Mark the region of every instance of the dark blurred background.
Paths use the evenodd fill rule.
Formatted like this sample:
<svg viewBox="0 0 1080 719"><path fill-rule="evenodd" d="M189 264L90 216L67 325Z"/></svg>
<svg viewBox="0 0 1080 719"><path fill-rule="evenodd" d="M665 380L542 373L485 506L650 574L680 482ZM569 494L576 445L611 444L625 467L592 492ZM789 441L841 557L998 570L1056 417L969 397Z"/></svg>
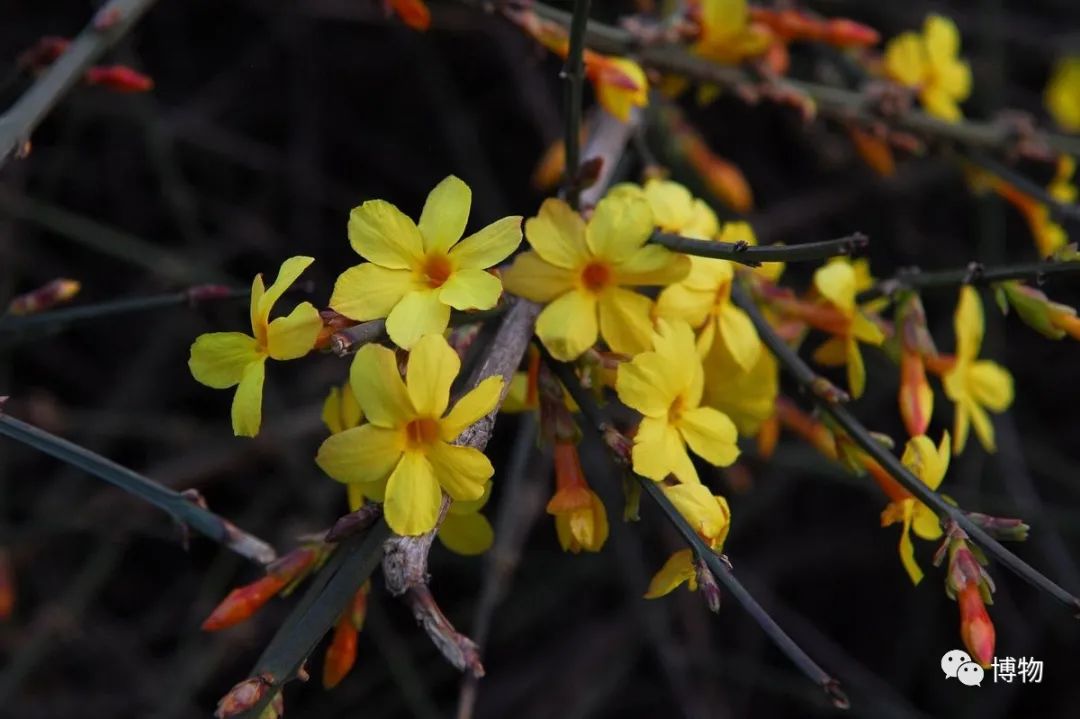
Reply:
<svg viewBox="0 0 1080 719"><path fill-rule="evenodd" d="M474 189L472 229L506 214L533 214L543 197L528 182L539 153L561 133L559 64L506 22L451 2L431 2L435 25L426 35L410 31L367 0L162 0L109 57L151 74L157 86L151 94L120 96L89 87L75 90L34 135L32 155L0 171L0 302L62 275L82 280L81 303L144 295L211 281L246 282L293 254L315 255L312 301L324 306L336 274L357 261L344 235L348 210L369 197L387 198L415 218L430 187L455 173ZM77 471L7 441L0 442L0 541L11 553L17 582L16 613L0 627L0 717L208 717L220 695L246 674L292 603L277 600L250 622L219 634L203 634L198 624L231 587L257 578L257 569L198 537L186 553L168 517ZM870 480L850 477L789 437L767 465L748 447L739 472L711 472L707 481L730 498L734 524L726 547L738 574L775 617L850 692L853 717L1073 717L1080 702L1077 622L1063 608L993 564L997 655L1040 659L1046 667L1041 685L991 683L972 689L943 679L938 659L959 643L957 606L943 595L941 571L929 567L933 546L917 543L927 580L913 589L896 556L898 527L879 528L884 498ZM552 489L548 465L517 417L501 419L489 449L497 469L493 515L511 454L527 459L523 493L492 520L531 528L509 591L494 617L477 717L796 717L841 714L784 659L733 600L712 617L698 595L681 591L659 602L640 599L650 576L680 543L650 506L639 525L622 524L618 477L591 438L582 449L591 482L607 499L613 535L599 555L564 555L543 506ZM214 509L285 550L303 533L322 529L344 510L340 487L320 474L311 459L324 434L317 415L328 388L344 379L347 364L329 355L269 366L262 434L256 441L232 438L227 415L231 394L199 386L187 371L188 346L199 332L247 328L241 302L89 322L0 348L0 393L13 395L7 410L176 488L199 488ZM751 219L761 241L794 243L866 231L876 276L914 263L928 269L1036 258L1027 226L1004 202L970 194L955 158L906 159L892 179L879 179L856 158L844 134L826 121L803 127L790 110L723 98L706 108L683 107L717 152L741 165L758 199ZM985 293L988 327L984 354L1004 362L1017 378L1015 407L996 419L1000 450L989 456L972 440L941 487L968 509L1027 519L1034 531L1018 553L1073 592L1080 591L1077 345L1050 341L996 310ZM1080 11L1071 0L928 3L818 2L814 8L868 22L889 38L937 10L957 19L976 82L967 114L986 118L1005 105L1037 113L1054 58L1079 49ZM356 669L335 691L291 683L285 693L289 716L437 717L453 715L460 683L401 605L376 590ZM43 35L75 35L94 11L85 0L6 0L0 25L0 99L6 108L28 84L23 78L4 79L19 54ZM469 633L487 562L457 557L437 546L432 556L433 590L457 627ZM855 408L868 425L901 441L894 366L868 351L869 390ZM951 351L954 289L924 296L938 346ZM951 407L938 390L932 437L951 426ZM1052 298L1077 305L1078 287L1060 280L1045 287ZM593 3L609 20L631 3ZM803 286L811 268L792 268L788 281Z"/></svg>

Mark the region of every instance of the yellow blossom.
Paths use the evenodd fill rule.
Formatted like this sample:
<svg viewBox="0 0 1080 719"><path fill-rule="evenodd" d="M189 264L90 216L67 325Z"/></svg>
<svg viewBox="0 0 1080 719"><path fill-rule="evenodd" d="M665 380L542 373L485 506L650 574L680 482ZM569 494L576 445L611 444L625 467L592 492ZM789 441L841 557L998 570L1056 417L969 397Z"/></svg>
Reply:
<svg viewBox="0 0 1080 719"><path fill-rule="evenodd" d="M489 521L480 511L486 504L490 496L491 481L485 485L483 494L479 499L471 501L453 501L438 531L437 536L441 543L449 550L461 555L470 556L481 554L490 548L494 539L494 531Z"/></svg>
<svg viewBox="0 0 1080 719"><path fill-rule="evenodd" d="M714 61L732 64L763 54L771 44L772 36L767 28L751 23L746 0L698 0L694 3L701 30L698 41L693 47L693 53Z"/></svg>
<svg viewBox="0 0 1080 719"><path fill-rule="evenodd" d="M664 493L701 538L716 552L721 552L730 526L730 512L726 499L721 496L714 496L705 485L678 485L674 486L662 486ZM666 595L686 581L691 590L697 589L697 577L692 549L685 549L674 553L652 579L644 596L651 599Z"/></svg>
<svg viewBox="0 0 1080 719"><path fill-rule="evenodd" d="M298 256L286 260L281 266L277 279L269 288L265 288L261 273L255 277L251 291L250 318L253 337L236 331L201 334L191 346L189 368L195 380L219 390L237 386L231 412L234 433L238 436L257 436L261 423L261 409L266 359L289 360L303 357L313 348L323 324L318 311L308 301L297 305L289 315L270 321L269 317L274 304L314 260L309 257Z"/></svg>
<svg viewBox="0 0 1080 719"><path fill-rule="evenodd" d="M363 420L363 413L349 382L345 382L342 387L332 387L323 405L322 420L331 434L336 434L360 425ZM356 483L346 485L349 510L354 512L363 505L365 500L363 485ZM372 494L372 498L381 502L386 484L382 483Z"/></svg>
<svg viewBox="0 0 1080 719"><path fill-rule="evenodd" d="M983 307L977 291L972 286L961 287L960 297L954 317L954 324L957 341L955 361L942 377L945 393L955 404L954 433L955 438L954 453L959 454L966 444L970 426L974 425L975 432L981 444L989 451L995 451L994 429L986 409L999 414L1010 406L1014 397L1013 379L1008 371L993 361L978 359L984 332Z"/></svg>
<svg viewBox="0 0 1080 719"><path fill-rule="evenodd" d="M506 290L536 302L549 303L537 318L536 333L553 356L567 362L576 359L601 337L614 352L631 355L650 347L652 300L626 286L667 284L682 279L689 269L689 259L657 245L645 244L654 227L647 201L626 197L607 197L600 202L588 224L562 200L547 199L536 216L525 222L525 234L533 250L520 254L504 276Z"/></svg>
<svg viewBox="0 0 1080 719"><path fill-rule="evenodd" d="M738 457L735 426L725 414L711 407L700 406L703 389L703 368L696 352L693 333L686 322L659 320L659 333L654 335L654 350L641 353L619 367L616 380L616 390L621 401L642 414L643 418L634 439L632 458L634 471L657 482L672 474L683 483L700 483L698 474L687 452L686 445L713 465L728 466Z"/></svg>
<svg viewBox="0 0 1080 719"><path fill-rule="evenodd" d="M576 554L582 551L599 552L609 535L609 525L605 507L600 499L589 487L585 479L575 444L565 441L556 441L554 448L554 460L557 490L548 503L546 509L547 513L554 516L557 536L562 549Z"/></svg>
<svg viewBox="0 0 1080 719"><path fill-rule="evenodd" d="M389 202L373 199L352 210L347 229L352 248L368 262L349 268L337 280L329 305L336 311L353 320L364 321L385 317L388 335L395 344L409 350L423 335L443 332L448 325L451 308L460 310L489 309L497 303L502 288L499 279L485 270L509 256L521 242L521 216L503 217L461 241L471 207L471 189L457 177L449 176L429 193L418 225Z"/></svg>
<svg viewBox="0 0 1080 719"><path fill-rule="evenodd" d="M755 363L748 371L741 368L723 342L716 342L707 356L703 358L704 373L704 402L727 415L734 423L740 435L747 437L756 436L765 421L773 416L779 387L779 367L771 352L761 350Z"/></svg>
<svg viewBox="0 0 1080 719"><path fill-rule="evenodd" d="M884 335L879 327L864 314L855 301L860 275L849 261L839 257L816 271L814 277L814 287L828 305L839 314L837 325L834 329L834 336L815 350L813 357L816 362L829 366L846 365L849 391L855 397L861 396L865 388L865 371L858 341L879 346L884 340Z"/></svg>
<svg viewBox="0 0 1080 719"><path fill-rule="evenodd" d="M496 407L503 387L502 377L489 377L463 396L447 414L450 387L460 370L460 359L441 335L428 335L417 341L408 359L405 382L400 375L393 350L370 344L358 350L350 371L350 382L368 423L331 436L320 447L316 462L330 477L345 483L361 483L365 494L385 481L384 514L390 527L400 535L419 535L435 527L441 503L440 485L455 501L479 500L494 469L484 454L477 449L449 444L467 428Z"/></svg>
<svg viewBox="0 0 1080 719"><path fill-rule="evenodd" d="M627 58L606 56L587 50L584 57L586 74L592 83L599 103L607 112L623 122L628 122L633 107L645 107L648 103L648 81L642 67L636 62Z"/></svg>
<svg viewBox="0 0 1080 719"><path fill-rule="evenodd" d="M639 198L647 201L652 212L654 225L661 231L698 239L710 239L719 231L719 223L713 210L701 199L693 197L689 190L682 185L673 181L654 178L649 180L642 186L631 183L621 183L611 188L608 196Z"/></svg>
<svg viewBox="0 0 1080 719"><path fill-rule="evenodd" d="M881 514L881 526L886 527L900 521L903 525L898 549L902 564L914 584L918 585L924 576L915 559L914 549L910 535L912 530L921 538L928 541L935 541L943 535L938 517L930 508L909 494L904 498L892 501ZM930 489L937 490L949 465L950 445L949 433L945 432L938 447L925 435L916 436L908 441L902 459L903 463Z"/></svg>
<svg viewBox="0 0 1080 719"><path fill-rule="evenodd" d="M938 15L929 15L926 19L922 35L912 32L906 32L892 39L885 48L884 65L885 74L897 82L918 91L920 102L928 113L944 120L954 122L963 118L958 104L969 96L971 88L971 74L968 62L958 57L961 36L955 24L951 19Z"/></svg>
<svg viewBox="0 0 1080 719"><path fill-rule="evenodd" d="M1069 132L1080 132L1080 57L1065 57L1058 62L1044 93L1044 103L1050 115L1061 128Z"/></svg>
<svg viewBox="0 0 1080 719"><path fill-rule="evenodd" d="M663 290L658 299L657 312L661 317L685 320L693 327L701 330L697 342L698 353L703 357L708 355L715 341L719 339L744 373L756 366L762 350L761 342L749 317L731 301L731 287L735 276L733 263L727 260L699 257L691 257L691 272L684 280ZM727 223L720 240L734 243L739 235L754 235L748 223Z"/></svg>

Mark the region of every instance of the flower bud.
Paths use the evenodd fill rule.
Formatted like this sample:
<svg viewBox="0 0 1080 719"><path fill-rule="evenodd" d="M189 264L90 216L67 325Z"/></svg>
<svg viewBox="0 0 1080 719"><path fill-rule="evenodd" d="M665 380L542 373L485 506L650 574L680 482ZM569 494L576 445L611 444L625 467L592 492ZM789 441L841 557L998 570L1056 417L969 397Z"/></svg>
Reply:
<svg viewBox="0 0 1080 719"><path fill-rule="evenodd" d="M325 689L332 689L347 675L354 665L356 660L358 631L353 623L351 610L347 610L339 619L335 627L332 640L326 651L324 660L322 681Z"/></svg>

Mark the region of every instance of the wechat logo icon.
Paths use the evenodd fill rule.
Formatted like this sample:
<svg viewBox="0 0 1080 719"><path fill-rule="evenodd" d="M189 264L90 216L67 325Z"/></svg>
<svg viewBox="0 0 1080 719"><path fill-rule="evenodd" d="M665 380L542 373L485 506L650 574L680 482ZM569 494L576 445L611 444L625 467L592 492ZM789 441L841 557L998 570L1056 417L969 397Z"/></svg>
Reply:
<svg viewBox="0 0 1080 719"><path fill-rule="evenodd" d="M973 661L969 654L962 650L954 649L945 653L941 659L940 666L945 675L946 679L956 678L962 684L969 686L980 686L984 676L984 669Z"/></svg>

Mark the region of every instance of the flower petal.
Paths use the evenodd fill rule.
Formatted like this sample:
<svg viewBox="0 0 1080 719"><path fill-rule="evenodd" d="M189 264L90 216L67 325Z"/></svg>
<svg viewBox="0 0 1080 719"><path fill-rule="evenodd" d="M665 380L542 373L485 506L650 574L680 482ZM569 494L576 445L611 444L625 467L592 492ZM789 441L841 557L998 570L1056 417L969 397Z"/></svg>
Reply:
<svg viewBox="0 0 1080 719"><path fill-rule="evenodd" d="M818 292L835 306L849 316L854 313L855 306L856 278L854 270L848 262L841 260L829 262L814 273L813 283Z"/></svg>
<svg viewBox="0 0 1080 719"><path fill-rule="evenodd" d="M360 348L355 356L350 369L350 384L358 399L364 414L370 423L386 428L399 428L416 417L416 413L398 369L395 353L386 347L370 344Z"/></svg>
<svg viewBox="0 0 1080 719"><path fill-rule="evenodd" d="M854 337L848 337L846 341L846 363L848 390L853 398L861 397L865 389L865 367L859 346Z"/></svg>
<svg viewBox="0 0 1080 719"><path fill-rule="evenodd" d="M473 556L481 554L488 550L492 545L494 540L494 531L490 523L484 515L476 513L462 515L448 514L439 528L437 537L447 549L464 556Z"/></svg>
<svg viewBox="0 0 1080 719"><path fill-rule="evenodd" d="M914 32L905 32L891 40L886 47L884 57L884 68L889 77L908 87L915 87L922 84L926 72L927 64L926 51L921 38Z"/></svg>
<svg viewBox="0 0 1080 719"><path fill-rule="evenodd" d="M369 484L386 480L394 470L402 456L405 445L403 433L396 429L387 429L367 423L330 436L321 444L316 457L316 463L326 474L337 481L350 484L357 483Z"/></svg>
<svg viewBox="0 0 1080 719"><path fill-rule="evenodd" d="M616 390L620 401L648 417L666 417L671 406L678 394L679 387L671 381L671 369L656 352L643 352L635 356L632 361L621 363L617 369L616 380Z"/></svg>
<svg viewBox="0 0 1080 719"><path fill-rule="evenodd" d="M547 303L575 288L576 272L550 263L541 258L535 251L527 251L517 256L510 268L503 273L503 285L507 291L535 302Z"/></svg>
<svg viewBox="0 0 1080 719"><path fill-rule="evenodd" d="M743 310L726 302L721 308L718 319L718 326L721 337L731 355L742 370L748 372L755 366L762 350L762 344L753 323Z"/></svg>
<svg viewBox="0 0 1080 719"><path fill-rule="evenodd" d="M599 303L599 323L600 333L604 340L613 351L623 354L632 355L650 349L653 330L651 318L653 303L648 297L619 287L611 287L600 296Z"/></svg>
<svg viewBox="0 0 1080 719"><path fill-rule="evenodd" d="M1012 376L1006 369L995 362L987 360L981 360L971 363L968 372L968 387L971 394L977 403L996 413L1004 412L1012 403L1014 396L1014 385Z"/></svg>
<svg viewBox="0 0 1080 719"><path fill-rule="evenodd" d="M525 234L531 246L542 259L551 264L571 270L578 268L589 259L585 236L585 223L581 216L562 200L549 198L542 204L537 216L527 220L525 224Z"/></svg>
<svg viewBox="0 0 1080 719"><path fill-rule="evenodd" d="M388 315L386 325L388 335L393 342L404 349L409 349L422 337L428 334L441 334L448 327L451 308L440 300L438 289L425 289L407 293Z"/></svg>
<svg viewBox="0 0 1080 719"><path fill-rule="evenodd" d="M667 418L658 419L647 417L642 420L635 436L632 457L633 468L636 473L655 481L660 481L673 473L681 482L692 483L701 483L699 478L678 431L668 423Z"/></svg>
<svg viewBox="0 0 1080 719"><path fill-rule="evenodd" d="M451 175L442 180L428 195L419 220L419 230L423 243L423 248L426 253L445 252L462 237L468 220L471 204L471 190L468 185L455 176Z"/></svg>
<svg viewBox="0 0 1080 719"><path fill-rule="evenodd" d="M960 35L956 24L950 19L941 15L931 14L926 19L924 25L924 33L927 54L935 70L941 65L955 59L959 53L960 43Z"/></svg>
<svg viewBox="0 0 1080 719"><path fill-rule="evenodd" d="M679 512L691 525L697 533L711 540L722 540L727 534L730 522L730 510L726 501L723 497L714 496L709 488L701 484L681 484L672 486L662 486L662 490Z"/></svg>
<svg viewBox="0 0 1080 719"><path fill-rule="evenodd" d="M464 430L495 409L502 395L504 381L501 376L489 376L459 399L447 414L440 421L440 437L447 442L455 440Z"/></svg>
<svg viewBox="0 0 1080 719"><path fill-rule="evenodd" d="M625 261L644 244L653 231L653 215L646 200L625 196L606 197L598 203L586 229L586 241L593 254L613 262Z"/></svg>
<svg viewBox="0 0 1080 719"><path fill-rule="evenodd" d="M708 319L713 305L714 293L691 289L684 283L679 283L665 288L659 295L656 306L656 311L659 316L666 319L679 319L687 321L693 328L700 328Z"/></svg>
<svg viewBox="0 0 1080 719"><path fill-rule="evenodd" d="M484 269L500 263L520 245L522 238L522 216L508 216L494 222L462 240L450 250L449 255L459 268Z"/></svg>
<svg viewBox="0 0 1080 719"><path fill-rule="evenodd" d="M409 270L388 269L372 263L364 263L348 268L337 278L329 304L332 309L349 318L358 321L365 321L386 317L406 294L423 286L418 280L416 274Z"/></svg>
<svg viewBox="0 0 1080 719"><path fill-rule="evenodd" d="M930 541L935 541L941 538L943 532L940 521L936 514L924 504L917 502L913 508L912 528L916 535L925 540Z"/></svg>
<svg viewBox="0 0 1080 719"><path fill-rule="evenodd" d="M978 356L982 342L984 330L984 317L982 303L977 291L971 285L966 285L961 288L959 300L954 315L954 328L957 340L957 357L961 359L973 359Z"/></svg>
<svg viewBox="0 0 1080 719"><path fill-rule="evenodd" d="M332 387L324 403L322 418L329 431L333 434L358 426L363 419L363 414L358 401L350 386L347 382L343 387Z"/></svg>
<svg viewBox="0 0 1080 719"><path fill-rule="evenodd" d="M914 499L903 500L903 525L898 547L898 551L903 565L914 585L918 585L922 580L924 575L915 558L914 547L910 536Z"/></svg>
<svg viewBox="0 0 1080 719"><path fill-rule="evenodd" d="M258 360L260 355L256 347L256 339L237 331L201 334L191 346L188 366L193 376L201 384L217 389L223 389L234 386L241 381L245 369L249 364Z"/></svg>
<svg viewBox="0 0 1080 719"><path fill-rule="evenodd" d="M410 451L404 453L388 480L384 504L384 515L390 528L399 535L412 536L424 534L434 529L437 523L442 501L442 493L432 467L423 453Z"/></svg>
<svg viewBox="0 0 1080 719"><path fill-rule="evenodd" d="M441 335L427 335L417 342L410 353L406 373L406 388L413 407L419 416L440 418L448 406L450 389L461 368L460 358Z"/></svg>
<svg viewBox="0 0 1080 719"><path fill-rule="evenodd" d="M727 415L711 407L697 407L683 413L678 424L678 429L683 438L694 452L715 466L727 466L733 463L739 455L739 449L736 443L737 433L735 425Z"/></svg>
<svg viewBox="0 0 1080 719"><path fill-rule="evenodd" d="M681 281L690 273L692 265L691 258L658 245L649 244L636 249L623 260L613 266L615 283L622 285L641 286L639 285L666 285Z"/></svg>
<svg viewBox="0 0 1080 719"><path fill-rule="evenodd" d="M439 289L439 298L441 302L457 310L483 310L490 309L496 305L502 290L502 284L496 276L481 269L472 269L467 268L454 271L449 278Z"/></svg>
<svg viewBox="0 0 1080 719"><path fill-rule="evenodd" d="M413 221L392 204L383 200L369 200L351 211L348 226L348 234L351 245L356 252L369 261L389 269L408 269L422 263L424 251L420 232Z"/></svg>
<svg viewBox="0 0 1080 719"><path fill-rule="evenodd" d="M670 180L650 179L644 184L644 193L648 201L653 214L653 219L656 226L665 232L680 233L693 217L694 198L686 187Z"/></svg>
<svg viewBox="0 0 1080 719"><path fill-rule="evenodd" d="M976 402L972 402L968 409L970 413L971 423L975 431L976 436L984 448L991 453L996 451L995 434L995 430L990 417L983 407Z"/></svg>
<svg viewBox="0 0 1080 719"><path fill-rule="evenodd" d="M653 577L643 598L654 599L668 594L686 582L690 582L691 589L695 589L696 579L696 574L693 564L693 554L691 549L683 549L672 554L662 567Z"/></svg>
<svg viewBox="0 0 1080 719"><path fill-rule="evenodd" d="M305 356L314 346L323 327L323 322L317 309L311 303L305 302L299 305L287 316L277 318L270 323L268 330L267 350L270 357L278 361L295 359Z"/></svg>
<svg viewBox="0 0 1080 719"><path fill-rule="evenodd" d="M258 301L258 311L262 321L267 322L273 306L280 298L296 281L303 272L314 262L314 257L296 256L285 260L281 266L277 277L273 283L267 288Z"/></svg>
<svg viewBox="0 0 1080 719"><path fill-rule="evenodd" d="M474 501L483 496L486 482L493 476L494 470L490 462L484 453L472 447L457 446L437 441L427 447L426 455L434 470L436 478L448 494L456 501Z"/></svg>
<svg viewBox="0 0 1080 719"><path fill-rule="evenodd" d="M233 429L236 436L254 437L258 434L261 424L261 409L263 389L265 374L265 357L261 355L258 359L248 364L244 370L234 396L231 411Z"/></svg>
<svg viewBox="0 0 1080 719"><path fill-rule="evenodd" d="M598 333L597 303L594 295L583 291L574 290L564 294L553 301L540 313L536 325L536 333L550 353L557 359L563 361L573 361L597 342Z"/></svg>

